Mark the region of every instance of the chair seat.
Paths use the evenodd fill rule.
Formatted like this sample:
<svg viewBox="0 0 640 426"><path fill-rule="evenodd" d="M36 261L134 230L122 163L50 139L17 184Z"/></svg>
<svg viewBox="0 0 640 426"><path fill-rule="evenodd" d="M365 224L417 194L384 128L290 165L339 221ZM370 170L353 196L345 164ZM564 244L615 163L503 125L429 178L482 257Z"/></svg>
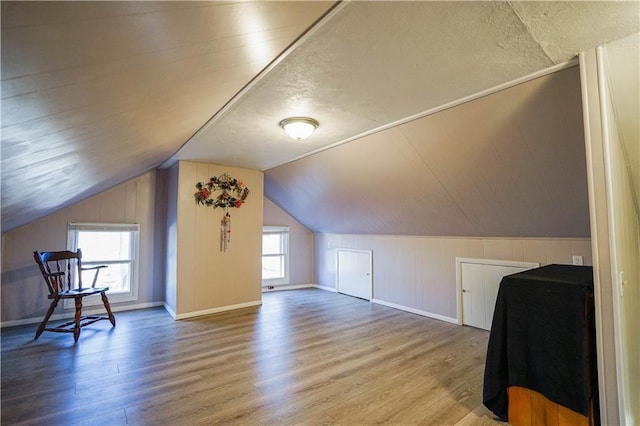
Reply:
<svg viewBox="0 0 640 426"><path fill-rule="evenodd" d="M58 295L59 298L74 298L80 296L88 296L105 292L109 290L109 287L94 288L88 287L90 288L75 288L67 291L59 292ZM53 296L49 296L49 298L53 298Z"/></svg>

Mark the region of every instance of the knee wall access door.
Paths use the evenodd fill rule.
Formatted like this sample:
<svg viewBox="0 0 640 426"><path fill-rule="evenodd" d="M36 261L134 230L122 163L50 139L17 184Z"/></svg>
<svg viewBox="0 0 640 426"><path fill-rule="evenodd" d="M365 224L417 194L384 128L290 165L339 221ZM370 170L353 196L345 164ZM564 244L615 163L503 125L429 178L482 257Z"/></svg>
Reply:
<svg viewBox="0 0 640 426"><path fill-rule="evenodd" d="M372 255L371 251L363 250L341 249L337 249L337 292L371 301L372 295Z"/></svg>
<svg viewBox="0 0 640 426"><path fill-rule="evenodd" d="M461 307L462 324L484 329L490 331L498 290L502 277L537 267L539 263L506 261L482 259L475 259L457 258L459 303Z"/></svg>

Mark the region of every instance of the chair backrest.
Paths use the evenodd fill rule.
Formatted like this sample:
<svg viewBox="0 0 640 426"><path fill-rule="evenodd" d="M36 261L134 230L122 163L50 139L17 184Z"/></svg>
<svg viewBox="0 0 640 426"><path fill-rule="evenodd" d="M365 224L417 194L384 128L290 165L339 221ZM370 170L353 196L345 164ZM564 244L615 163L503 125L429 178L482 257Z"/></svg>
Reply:
<svg viewBox="0 0 640 426"><path fill-rule="evenodd" d="M79 248L76 252L68 251L64 251L42 252L34 251L34 258L39 267L51 295L55 295L61 292L71 290L74 282L73 276L76 275L77 279L78 288L82 287L81 277L82 278L81 271L82 267L81 263L82 253Z"/></svg>

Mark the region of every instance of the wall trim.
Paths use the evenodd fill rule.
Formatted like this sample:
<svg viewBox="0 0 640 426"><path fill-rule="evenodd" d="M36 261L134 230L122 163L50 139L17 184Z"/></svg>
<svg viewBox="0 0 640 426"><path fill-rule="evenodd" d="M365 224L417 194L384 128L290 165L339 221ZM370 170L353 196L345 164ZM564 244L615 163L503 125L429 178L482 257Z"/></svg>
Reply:
<svg viewBox="0 0 640 426"><path fill-rule="evenodd" d="M491 236L487 237L479 236L463 236L433 235L415 235L393 234L345 234L337 233L315 232L313 234L335 236L352 236L356 237L363 236L380 238L378 237L396 238L400 237L404 238L437 239L456 239L479 240L531 240L554 241L592 241L592 237L527 237L507 236L503 237L499 236ZM329 249L334 249L337 247L329 247Z"/></svg>
<svg viewBox="0 0 640 426"><path fill-rule="evenodd" d="M337 293L337 288L330 287L317 284L313 284L313 287L326 291Z"/></svg>
<svg viewBox="0 0 640 426"><path fill-rule="evenodd" d="M314 288L316 284L309 283L307 284L295 284L277 285L273 285L274 288L271 289L267 288L269 286L262 286L262 292L264 293L268 292L281 291L299 289L310 288Z"/></svg>
<svg viewBox="0 0 640 426"><path fill-rule="evenodd" d="M204 310L196 311L174 315L174 319L179 320L208 315L232 310L255 306L261 305L262 301L260 300L219 307ZM165 305L165 309L167 308Z"/></svg>
<svg viewBox="0 0 640 426"><path fill-rule="evenodd" d="M406 306L384 301L379 299L372 299L371 302L396 309L419 315L442 321L458 325L458 319L454 318L417 309L408 307Z"/></svg>
<svg viewBox="0 0 640 426"><path fill-rule="evenodd" d="M620 424L617 367L617 359L615 351L615 341L611 342L611 336L614 332L613 325L613 310L611 272L609 245L609 236L604 175L604 158L600 109L602 108L598 86L598 67L595 48L579 54L586 159L588 188L593 271L596 333L596 343L600 416L603 424ZM609 369L609 364L614 367ZM605 359L609 360L606 364Z"/></svg>
<svg viewBox="0 0 640 426"><path fill-rule="evenodd" d="M174 310L165 302L163 305L164 308L175 321L176 319L176 314Z"/></svg>
<svg viewBox="0 0 640 426"><path fill-rule="evenodd" d="M139 304L116 306L118 305L110 305L112 312L118 312L143 309L156 307L164 305L164 302L148 302ZM3 321L5 322L0 323L0 328L10 327L38 323L42 322L44 315L41 317L36 317L17 320ZM52 315L48 322L75 318L74 317L74 311L70 311ZM101 314L105 313L104 306L102 305L95 305L95 308L85 309L82 310L83 315L88 314Z"/></svg>
<svg viewBox="0 0 640 426"><path fill-rule="evenodd" d="M370 302L415 314L450 323L458 325L458 319L450 317L421 310L389 302L384 301L379 299L372 298ZM313 287L326 291L337 293L337 289L335 288L320 285L316 284L313 284Z"/></svg>
<svg viewBox="0 0 640 426"><path fill-rule="evenodd" d="M609 82L607 78L606 57L604 46L596 46L596 60L598 84L598 90L601 107L600 112L602 147L604 158L604 177L608 226L609 232L609 248L612 297L613 303L613 323L616 363L617 388L618 392L618 409L621 423L632 422L634 415L626 413L632 412L632 398L627 392L625 381L624 369L625 365L623 340L625 337L622 329L623 317L620 298L623 297L623 280L621 275L618 279L618 272L623 273L616 235L617 229L620 225L613 211L619 207L614 203L615 199L614 171L613 146L614 142L611 137L612 128L620 125L616 123L610 124L608 108L614 109L615 105L609 90ZM627 162L627 174L632 173ZM632 186L632 196L636 195ZM624 150L624 146L618 149ZM616 121L614 117L611 121Z"/></svg>

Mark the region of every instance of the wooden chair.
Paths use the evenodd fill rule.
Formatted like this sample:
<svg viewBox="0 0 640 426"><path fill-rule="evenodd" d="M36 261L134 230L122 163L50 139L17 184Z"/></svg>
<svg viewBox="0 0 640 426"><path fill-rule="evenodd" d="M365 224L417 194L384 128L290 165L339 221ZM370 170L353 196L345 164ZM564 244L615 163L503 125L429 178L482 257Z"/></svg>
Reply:
<svg viewBox="0 0 640 426"><path fill-rule="evenodd" d="M107 267L103 265L87 268L82 267L82 253L79 248L76 252L68 251L42 252L34 251L34 258L40 269L49 291L48 299L53 299L47 312L35 335L36 340L44 331L61 332L73 332L75 342L77 342L80 334L80 328L101 320L109 320L115 327L115 319L112 313L106 294L108 287L95 287L100 269ZM47 323L55 309L61 299L75 299L75 319L56 327L46 327ZM100 294L108 316L90 315L82 316L82 299L87 296L96 295ZM96 270L91 287L82 287L82 271ZM74 288L73 274L76 274L77 287Z"/></svg>

